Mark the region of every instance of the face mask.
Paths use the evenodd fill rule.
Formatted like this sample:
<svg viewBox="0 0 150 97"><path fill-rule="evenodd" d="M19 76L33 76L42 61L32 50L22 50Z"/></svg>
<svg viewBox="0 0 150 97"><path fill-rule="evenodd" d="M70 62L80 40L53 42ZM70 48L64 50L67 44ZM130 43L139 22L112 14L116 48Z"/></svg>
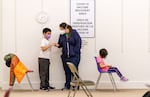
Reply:
<svg viewBox="0 0 150 97"><path fill-rule="evenodd" d="M61 29L60 34L64 34L65 32L66 31L62 30Z"/></svg>
<svg viewBox="0 0 150 97"><path fill-rule="evenodd" d="M51 35L49 34L45 37L49 40L51 37Z"/></svg>

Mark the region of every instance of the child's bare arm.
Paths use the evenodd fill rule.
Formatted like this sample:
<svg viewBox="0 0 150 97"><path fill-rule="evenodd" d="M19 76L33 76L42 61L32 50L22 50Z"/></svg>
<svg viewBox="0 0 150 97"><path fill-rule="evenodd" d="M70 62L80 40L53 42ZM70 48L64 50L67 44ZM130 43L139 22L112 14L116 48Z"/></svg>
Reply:
<svg viewBox="0 0 150 97"><path fill-rule="evenodd" d="M110 65L106 65L102 63L99 63L100 67L100 68L109 67L113 67Z"/></svg>
<svg viewBox="0 0 150 97"><path fill-rule="evenodd" d="M41 49L43 51L45 51L49 48L55 45L53 44L55 43L50 43L46 46L42 46Z"/></svg>

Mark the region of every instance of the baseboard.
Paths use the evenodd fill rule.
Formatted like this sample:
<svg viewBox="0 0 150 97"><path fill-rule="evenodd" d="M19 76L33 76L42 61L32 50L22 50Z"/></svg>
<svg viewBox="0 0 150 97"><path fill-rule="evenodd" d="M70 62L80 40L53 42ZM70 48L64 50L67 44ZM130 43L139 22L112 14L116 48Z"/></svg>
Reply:
<svg viewBox="0 0 150 97"><path fill-rule="evenodd" d="M16 81L13 87L13 89L20 90L27 90L31 89L31 88L28 82L23 82L20 84L19 85ZM49 85L56 87L58 89L62 89L64 86L64 82L51 82L49 83L53 83ZM38 82L31 82L34 89L36 90L40 88L40 83ZM3 91L4 90L5 90L9 88L9 84L7 82L3 82L2 87L1 85Z"/></svg>
<svg viewBox="0 0 150 97"><path fill-rule="evenodd" d="M125 82L117 81L116 83L117 89L148 89L148 86L147 88L146 84L150 84L150 82L148 81L131 81ZM26 82L20 84L16 83L15 84L13 87L13 89L26 90L27 90L31 89L28 83ZM98 89L112 89L112 85L108 80L107 82L105 81L101 82L100 82L97 88ZM63 88L64 84L64 82L50 82L54 84L51 84L51 85L56 87L56 89L60 89ZM32 85L35 90L39 89L39 83L37 82L32 82ZM1 88L3 89L1 90L5 90L9 88L8 83L3 83ZM96 87L94 86L90 86L89 89L93 89Z"/></svg>
<svg viewBox="0 0 150 97"><path fill-rule="evenodd" d="M150 81L129 81L125 82L121 81L116 81L117 90L118 89L148 89L148 86L147 88L146 84L150 84ZM100 89L112 89L113 88L111 83L109 82L99 82L99 84L97 88Z"/></svg>

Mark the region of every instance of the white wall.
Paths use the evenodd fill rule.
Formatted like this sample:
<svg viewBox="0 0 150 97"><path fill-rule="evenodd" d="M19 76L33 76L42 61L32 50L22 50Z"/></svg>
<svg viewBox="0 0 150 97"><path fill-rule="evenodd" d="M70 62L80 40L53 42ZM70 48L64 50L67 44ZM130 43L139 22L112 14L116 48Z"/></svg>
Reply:
<svg viewBox="0 0 150 97"><path fill-rule="evenodd" d="M0 59L2 59L2 0L0 0ZM0 79L0 88L2 84L2 79L1 77ZM2 70L0 70L0 76L2 77ZM0 60L0 64L2 65L2 60Z"/></svg>
<svg viewBox="0 0 150 97"><path fill-rule="evenodd" d="M150 78L146 76L149 76L150 72L148 72L149 64L150 52L148 52L148 46L149 42L148 41L149 27L148 23L149 19L149 0L105 0L97 0L97 6L99 6L99 9L97 8L97 37L100 37L98 38L96 44L97 42L96 48L98 49L104 47L108 48L109 54L107 58L107 62L116 66L119 67L123 74L124 74L128 77L130 81L124 84L123 83L119 83L118 87L119 86L122 88L127 88L125 87L132 88L138 88L142 87L144 88L145 83L149 83ZM141 68L143 68L143 71L141 71ZM121 2L123 1L123 5L121 5L122 3Z"/></svg>
<svg viewBox="0 0 150 97"><path fill-rule="evenodd" d="M149 69L149 63L150 53L148 50L150 42L148 41L150 37L149 37L149 0L96 0L96 38L86 38L82 39L88 43L82 50L82 56L80 65L79 70L80 74L83 79L88 79L96 81L98 74L93 56L98 55L98 50L101 48L107 48L109 52L109 56L107 57L106 62L118 67L124 75L128 77L129 81L125 83L121 82L116 75L114 75L117 82L117 86L122 89L127 88L146 88L144 83L150 83L150 78L148 77L150 73ZM2 44L3 42L2 50L3 50L2 54L4 55L10 52L16 53L27 67L32 69L36 72L30 74L32 82L35 88L39 88L38 64L37 61L39 50L39 46L42 35L42 25L38 24L35 20L35 16L40 10L41 0L30 0L30 2L26 0L3 0L3 29L2 33L3 37ZM57 42L59 34L59 24L63 21L69 23L70 17L70 4L70 0L54 0L52 1L48 0L44 0L44 10L50 15L49 22L45 26L50 27L53 33L52 40ZM62 89L64 81L64 73L61 62L60 57L61 51L56 48L52 48L51 60L50 77L52 85ZM9 69L5 66L2 67L4 76L2 82L3 89L7 88L8 84L9 76ZM102 81L103 85L98 88L112 88L108 80L106 75ZM16 84L14 88L19 88L21 89L28 88L26 77L20 85ZM4 64L4 61L1 63Z"/></svg>

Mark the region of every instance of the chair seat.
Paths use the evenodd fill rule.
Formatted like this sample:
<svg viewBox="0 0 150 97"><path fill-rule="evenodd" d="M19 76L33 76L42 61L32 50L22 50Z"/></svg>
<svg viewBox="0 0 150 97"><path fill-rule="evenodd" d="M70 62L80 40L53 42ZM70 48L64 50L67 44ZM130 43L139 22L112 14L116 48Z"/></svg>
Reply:
<svg viewBox="0 0 150 97"><path fill-rule="evenodd" d="M77 86L79 83L79 86L83 85L83 83L87 86L94 85L96 84L92 81L86 80L84 80L79 82L77 81L72 81L70 84L73 86Z"/></svg>
<svg viewBox="0 0 150 97"><path fill-rule="evenodd" d="M116 73L116 71L99 71L99 73Z"/></svg>

